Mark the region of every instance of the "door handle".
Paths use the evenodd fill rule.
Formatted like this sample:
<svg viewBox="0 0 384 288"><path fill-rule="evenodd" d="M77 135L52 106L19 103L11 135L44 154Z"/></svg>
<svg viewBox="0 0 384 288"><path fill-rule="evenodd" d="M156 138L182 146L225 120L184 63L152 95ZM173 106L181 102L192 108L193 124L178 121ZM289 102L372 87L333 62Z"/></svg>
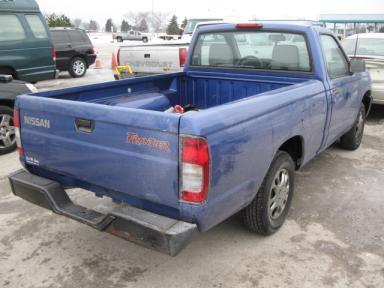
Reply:
<svg viewBox="0 0 384 288"><path fill-rule="evenodd" d="M76 118L75 120L75 124L77 129L82 132L89 133L93 132L95 125L94 126L94 121L92 120L80 118Z"/></svg>

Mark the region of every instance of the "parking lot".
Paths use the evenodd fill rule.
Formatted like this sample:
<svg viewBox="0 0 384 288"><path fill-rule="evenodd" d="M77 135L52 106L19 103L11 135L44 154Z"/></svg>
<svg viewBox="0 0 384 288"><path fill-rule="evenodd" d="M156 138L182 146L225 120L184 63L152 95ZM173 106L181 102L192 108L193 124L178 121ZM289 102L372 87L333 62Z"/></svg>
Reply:
<svg viewBox="0 0 384 288"><path fill-rule="evenodd" d="M384 168L384 108L374 107L367 123L362 147L354 152L343 151L336 145L325 151L297 173L296 188L292 207L288 220L279 232L270 237L262 237L251 234L244 227L238 214L206 233L197 235L189 246L174 258L138 246L105 233L99 232L81 224L30 204L12 195L7 178L8 174L21 168L16 152L0 157L0 287L8 287L167 287L382 287L384 280L384 200L383 196ZM105 69L98 70L90 69L86 77L72 81L64 72L58 80L39 82L37 87L42 90L113 80L111 70ZM100 210L112 203L109 199L96 200L91 193L74 189L70 195L75 201ZM101 51L108 56L110 51Z"/></svg>

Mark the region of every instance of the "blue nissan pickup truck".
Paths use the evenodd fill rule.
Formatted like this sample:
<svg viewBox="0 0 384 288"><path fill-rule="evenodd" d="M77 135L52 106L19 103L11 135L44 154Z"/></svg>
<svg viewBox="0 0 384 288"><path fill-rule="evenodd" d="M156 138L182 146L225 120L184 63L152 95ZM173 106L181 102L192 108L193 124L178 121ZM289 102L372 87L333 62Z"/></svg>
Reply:
<svg viewBox="0 0 384 288"><path fill-rule="evenodd" d="M15 104L14 119L18 150L24 169L8 176L14 194L28 201L96 228L156 250L175 255L187 244L196 230L203 233L241 210L245 224L251 231L268 236L280 228L286 218L294 192L294 172L336 141L347 150L356 150L362 141L365 119L371 104L370 78L361 59L349 60L336 37L327 30L312 26L248 22L201 26L194 35L183 72L110 82L87 86L18 96ZM111 211L103 213L74 203L68 196L68 187L78 187L91 191L100 197L106 196L117 202Z"/></svg>

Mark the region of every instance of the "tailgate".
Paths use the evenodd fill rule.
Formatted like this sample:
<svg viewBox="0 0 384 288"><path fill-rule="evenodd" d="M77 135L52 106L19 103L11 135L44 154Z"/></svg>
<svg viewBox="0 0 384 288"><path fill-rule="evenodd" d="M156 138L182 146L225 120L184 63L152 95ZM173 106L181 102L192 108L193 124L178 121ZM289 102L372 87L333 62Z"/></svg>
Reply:
<svg viewBox="0 0 384 288"><path fill-rule="evenodd" d="M29 165L35 165L41 168L135 197L172 207L177 207L179 199L178 166L178 142L179 116L166 113L162 114L151 111L136 109L130 109L97 104L30 96L19 96L17 102L20 112L21 138L26 160Z"/></svg>
<svg viewBox="0 0 384 288"><path fill-rule="evenodd" d="M183 46L177 45L167 45L151 46L147 45L145 46L141 46L125 47L121 48L120 53L120 65L130 65L135 73L154 73L177 72L181 71L179 56L179 49Z"/></svg>

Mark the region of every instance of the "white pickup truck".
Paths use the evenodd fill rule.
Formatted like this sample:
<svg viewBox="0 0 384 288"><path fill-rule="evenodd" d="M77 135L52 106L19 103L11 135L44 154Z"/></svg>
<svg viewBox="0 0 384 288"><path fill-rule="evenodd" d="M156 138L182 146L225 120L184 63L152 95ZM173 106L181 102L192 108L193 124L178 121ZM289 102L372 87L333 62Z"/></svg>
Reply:
<svg viewBox="0 0 384 288"><path fill-rule="evenodd" d="M124 40L135 41L142 41L145 43L147 43L149 39L148 35L145 33L134 31L127 31L129 32L113 33L112 36L113 40L115 40L118 42L123 42Z"/></svg>
<svg viewBox="0 0 384 288"><path fill-rule="evenodd" d="M193 33L198 24L209 22L216 23L224 19L211 18L201 19L190 19L187 23L182 38L179 40L146 44L121 46L118 52L118 56L117 57L119 65L130 65L133 71L137 75L160 74L171 72L178 72L183 70L184 64Z"/></svg>

